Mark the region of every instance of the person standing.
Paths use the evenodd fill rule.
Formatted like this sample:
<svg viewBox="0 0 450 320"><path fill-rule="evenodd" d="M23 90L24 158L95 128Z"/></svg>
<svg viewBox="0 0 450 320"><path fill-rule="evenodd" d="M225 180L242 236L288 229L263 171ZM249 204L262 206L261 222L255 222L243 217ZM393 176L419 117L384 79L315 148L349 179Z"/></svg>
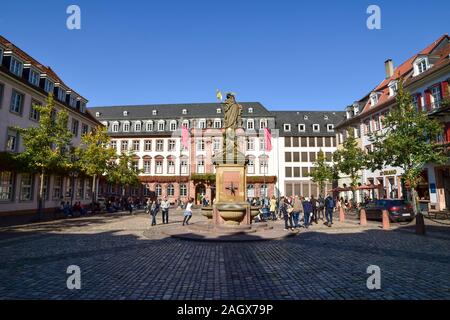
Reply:
<svg viewBox="0 0 450 320"><path fill-rule="evenodd" d="M294 201L293 204L293 212L292 214L293 218L293 222L294 228L299 228L299 225L300 213L303 212L303 208L302 203L298 195L295 195Z"/></svg>
<svg viewBox="0 0 450 320"><path fill-rule="evenodd" d="M158 202L158 200L155 200L152 205L151 209L152 221L152 226L155 226L157 224L156 219L157 214L159 210L160 206Z"/></svg>
<svg viewBox="0 0 450 320"><path fill-rule="evenodd" d="M310 200L312 207L312 213L311 224L314 221L317 225L318 223L317 213L318 207L318 203L317 199L314 198L314 195L312 195Z"/></svg>
<svg viewBox="0 0 450 320"><path fill-rule="evenodd" d="M270 201L270 213L273 221L275 221L277 220L276 213L277 202L275 196L272 196L271 200Z"/></svg>
<svg viewBox="0 0 450 320"><path fill-rule="evenodd" d="M282 214L285 222L285 226L284 230L289 230L289 229L293 231L292 214L292 208L288 203L286 198L284 197L282 197L280 201L280 211Z"/></svg>
<svg viewBox="0 0 450 320"><path fill-rule="evenodd" d="M324 213L325 201L322 195L319 195L318 202L318 219L321 219L323 222L325 214Z"/></svg>
<svg viewBox="0 0 450 320"><path fill-rule="evenodd" d="M309 198L305 198L305 201L303 202L304 216L304 227L307 229L310 225L310 217L312 214L313 208Z"/></svg>
<svg viewBox="0 0 450 320"><path fill-rule="evenodd" d="M184 212L184 217L182 225L184 226L185 224L189 225L189 220L191 219L192 215L192 207L194 200L193 198L190 198L186 205L186 208Z"/></svg>
<svg viewBox="0 0 450 320"><path fill-rule="evenodd" d="M325 226L326 225L329 227L331 227L333 223L332 221L335 204L333 199L330 194L329 194L325 200L325 204L326 216L327 222L325 222Z"/></svg>
<svg viewBox="0 0 450 320"><path fill-rule="evenodd" d="M169 210L170 205L170 201L168 200L166 196L163 199L162 203L161 201L161 207L163 224L168 224Z"/></svg>

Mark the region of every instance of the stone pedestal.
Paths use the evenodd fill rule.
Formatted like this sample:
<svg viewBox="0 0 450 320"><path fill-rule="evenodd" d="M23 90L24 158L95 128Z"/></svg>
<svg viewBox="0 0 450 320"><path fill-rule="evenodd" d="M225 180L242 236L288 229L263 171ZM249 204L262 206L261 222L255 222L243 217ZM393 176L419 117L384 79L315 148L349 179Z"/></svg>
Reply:
<svg viewBox="0 0 450 320"><path fill-rule="evenodd" d="M245 225L250 225L252 220L252 214L250 204L244 200L246 200L246 186L247 182L246 175L246 169L245 164L239 163L222 163L216 165L216 201L213 206L213 223L216 225L232 226Z"/></svg>

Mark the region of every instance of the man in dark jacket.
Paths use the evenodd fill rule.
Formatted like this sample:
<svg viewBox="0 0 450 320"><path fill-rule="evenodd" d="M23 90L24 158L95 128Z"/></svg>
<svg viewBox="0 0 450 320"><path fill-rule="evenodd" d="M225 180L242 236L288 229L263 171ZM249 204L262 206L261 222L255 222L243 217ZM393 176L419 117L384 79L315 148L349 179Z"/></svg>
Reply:
<svg viewBox="0 0 450 320"><path fill-rule="evenodd" d="M287 202L286 198L284 197L283 196L280 200L280 212L282 213L285 223L285 230L289 230L289 229L293 230L293 226L292 217L288 210L290 207L290 206Z"/></svg>
<svg viewBox="0 0 450 320"><path fill-rule="evenodd" d="M333 216L333 212L335 205L335 203L331 195L328 195L326 199L325 200L325 207L327 223L326 221L325 226L326 224L329 228L333 224L332 220Z"/></svg>
<svg viewBox="0 0 450 320"><path fill-rule="evenodd" d="M313 222L314 221L317 225L318 223L318 219L317 215L318 207L318 203L317 198L316 200L313 194L310 201L312 206L312 215L311 222Z"/></svg>
<svg viewBox="0 0 450 320"><path fill-rule="evenodd" d="M305 201L303 202L304 214L304 227L307 228L310 226L310 216L311 216L313 212L313 208L309 198L305 198Z"/></svg>

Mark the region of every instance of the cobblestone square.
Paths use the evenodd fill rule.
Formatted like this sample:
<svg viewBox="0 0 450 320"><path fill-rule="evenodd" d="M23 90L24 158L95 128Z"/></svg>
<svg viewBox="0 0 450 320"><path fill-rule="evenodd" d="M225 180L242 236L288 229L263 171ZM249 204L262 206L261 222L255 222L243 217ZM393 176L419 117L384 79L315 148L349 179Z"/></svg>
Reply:
<svg viewBox="0 0 450 320"><path fill-rule="evenodd" d="M151 227L149 217L143 214L98 216L72 219L25 226L0 229L0 299L251 299L450 299L450 229L427 221L429 233L424 237L417 236L410 230L410 226L394 225L390 231L382 231L378 223L371 221L367 227L360 227L355 221L337 222L331 229L319 224L307 230L302 229L298 235L282 240L226 243L190 241L171 238L164 233L170 228L181 228L182 213L171 210L171 224ZM378 265L381 270L381 290L368 290L366 284L369 265ZM81 290L69 290L66 286L68 275L66 271L71 264L81 268ZM193 222L203 220L199 212L195 212ZM274 228L283 229L283 223L274 222Z"/></svg>

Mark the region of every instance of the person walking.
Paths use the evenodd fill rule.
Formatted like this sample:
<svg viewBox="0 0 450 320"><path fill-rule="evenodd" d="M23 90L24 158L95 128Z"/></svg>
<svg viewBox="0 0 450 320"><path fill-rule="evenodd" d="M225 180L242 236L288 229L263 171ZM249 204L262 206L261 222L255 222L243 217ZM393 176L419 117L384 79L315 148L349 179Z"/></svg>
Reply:
<svg viewBox="0 0 450 320"><path fill-rule="evenodd" d="M133 215L133 211L134 207L133 199L130 197L128 200L128 208L130 215Z"/></svg>
<svg viewBox="0 0 450 320"><path fill-rule="evenodd" d="M271 200L270 201L270 214L272 218L273 221L276 221L277 219L276 213L277 203L275 196L272 196Z"/></svg>
<svg viewBox="0 0 450 320"><path fill-rule="evenodd" d="M318 202L318 219L321 219L323 222L324 218L325 214L324 215L325 200L322 195L319 195Z"/></svg>
<svg viewBox="0 0 450 320"><path fill-rule="evenodd" d="M304 216L304 227L307 229L310 225L310 217L312 214L313 208L309 198L305 198L305 201L303 202Z"/></svg>
<svg viewBox="0 0 450 320"><path fill-rule="evenodd" d="M325 222L325 226L326 225L329 227L331 227L333 223L332 221L333 217L333 213L335 205L335 203L331 195L328 195L326 199L325 200L325 204L326 216L327 222Z"/></svg>
<svg viewBox="0 0 450 320"><path fill-rule="evenodd" d="M152 204L151 209L152 220L152 224L150 225L155 226L157 224L156 219L156 217L160 207L158 201L159 200L155 200Z"/></svg>
<svg viewBox="0 0 450 320"><path fill-rule="evenodd" d="M295 195L293 205L293 211L292 215L293 219L293 225L295 229L299 228L299 221L301 212L303 212L303 208L301 200L298 195Z"/></svg>
<svg viewBox="0 0 450 320"><path fill-rule="evenodd" d="M282 197L280 201L280 210L283 216L285 222L285 226L284 230L289 230L289 229L293 231L294 230L293 226L292 217L292 208L288 203L286 198L284 197Z"/></svg>
<svg viewBox="0 0 450 320"><path fill-rule="evenodd" d="M311 224L314 221L317 225L318 223L317 213L318 209L318 203L317 198L316 200L313 194L310 201L312 206Z"/></svg>
<svg viewBox="0 0 450 320"><path fill-rule="evenodd" d="M163 224L168 224L169 210L170 205L170 201L168 200L166 196L163 199L162 203L161 201L161 207Z"/></svg>
<svg viewBox="0 0 450 320"><path fill-rule="evenodd" d="M189 220L191 219L192 215L192 207L194 200L193 198L190 198L186 205L186 208L184 212L184 217L182 225L184 226L185 224L189 225Z"/></svg>

